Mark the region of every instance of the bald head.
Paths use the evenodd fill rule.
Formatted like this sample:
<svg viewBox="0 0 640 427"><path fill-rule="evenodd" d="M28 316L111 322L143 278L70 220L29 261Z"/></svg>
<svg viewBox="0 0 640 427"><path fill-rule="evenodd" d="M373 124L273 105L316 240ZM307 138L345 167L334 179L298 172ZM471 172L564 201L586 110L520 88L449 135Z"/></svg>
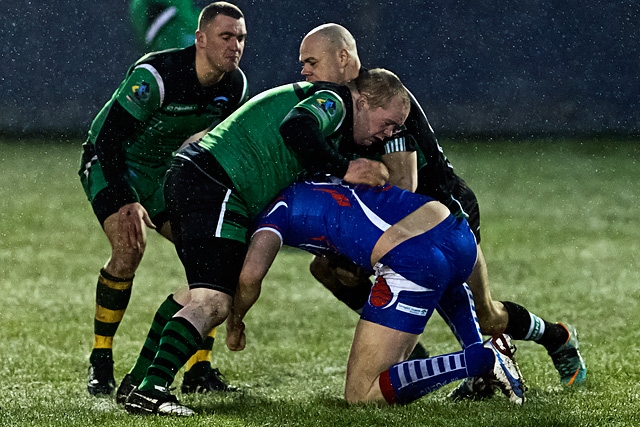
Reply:
<svg viewBox="0 0 640 427"><path fill-rule="evenodd" d="M361 65L358 55L355 39L347 29L337 24L329 23L317 27L312 30L303 38L300 48L300 55L299 59L302 64L302 69L301 73L307 81L328 81L340 84L344 84L358 76Z"/></svg>

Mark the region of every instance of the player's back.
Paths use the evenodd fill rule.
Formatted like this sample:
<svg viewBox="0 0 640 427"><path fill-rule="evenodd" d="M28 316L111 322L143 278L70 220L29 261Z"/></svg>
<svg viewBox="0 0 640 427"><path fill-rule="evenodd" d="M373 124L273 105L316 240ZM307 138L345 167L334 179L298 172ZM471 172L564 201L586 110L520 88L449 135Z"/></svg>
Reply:
<svg viewBox="0 0 640 427"><path fill-rule="evenodd" d="M375 187L360 185L355 186L333 183L304 182L296 184L283 192L282 197L276 200L269 211L275 214L278 202L282 204L287 215L286 226L278 227L282 235L284 244L301 248L316 253L331 251L345 255L364 268L370 268L370 258L373 248L380 237L387 229L432 199L426 196L415 194L390 185ZM273 220L277 225L281 221Z"/></svg>
<svg viewBox="0 0 640 427"><path fill-rule="evenodd" d="M280 132L281 123L299 103L326 88L334 89L336 98L340 98L339 111L344 111L345 105L337 91L341 86L324 83L313 83L301 82L281 86L264 91L252 98L214 129L202 138L199 145L212 154L229 175L239 195L244 199L251 217L255 217L279 191L301 178L306 172L292 150L287 147ZM318 115L327 114L319 111Z"/></svg>

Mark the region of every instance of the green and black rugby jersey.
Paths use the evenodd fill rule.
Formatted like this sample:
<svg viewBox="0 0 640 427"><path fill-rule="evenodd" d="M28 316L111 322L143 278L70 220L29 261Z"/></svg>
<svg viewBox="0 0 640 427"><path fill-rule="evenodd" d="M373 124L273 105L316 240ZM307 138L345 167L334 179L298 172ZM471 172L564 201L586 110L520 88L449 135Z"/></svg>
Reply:
<svg viewBox="0 0 640 427"><path fill-rule="evenodd" d="M418 182L416 193L423 194L434 198L449 207L455 215L460 209L454 194L460 187L462 180L456 174L452 165L449 161L439 143L424 111L414 96L409 92L411 105L409 114L404 126L403 132L384 141L384 148L386 153L405 151L416 151L418 160ZM471 191L468 187L466 191Z"/></svg>
<svg viewBox="0 0 640 427"><path fill-rule="evenodd" d="M126 180L127 165L134 164L165 171L169 166L172 155L189 136L218 124L247 100L247 80L241 69L225 74L221 81L211 87L204 87L199 83L195 69L195 45L187 48L151 53L143 57L130 67L124 80L93 121L89 133L87 144L95 144L98 158L109 182L119 183ZM115 102L129 114L120 114L114 123L107 119ZM101 153L118 153L113 156L105 155L101 157ZM100 150L99 144L111 145Z"/></svg>
<svg viewBox="0 0 640 427"><path fill-rule="evenodd" d="M256 95L202 139L198 144L214 156L231 180L239 195L244 201L250 217L257 215L277 193L304 175L322 172L343 177L348 167L349 158L341 153L350 151L347 147L354 148L353 135L353 104L350 90L346 87L328 83L312 83L302 82L277 87Z"/></svg>

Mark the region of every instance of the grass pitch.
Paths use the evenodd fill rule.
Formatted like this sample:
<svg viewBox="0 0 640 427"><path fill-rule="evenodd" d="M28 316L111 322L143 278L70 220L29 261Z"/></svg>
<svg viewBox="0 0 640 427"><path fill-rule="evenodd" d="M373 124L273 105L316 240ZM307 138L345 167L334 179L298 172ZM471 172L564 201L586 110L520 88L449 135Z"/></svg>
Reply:
<svg viewBox="0 0 640 427"><path fill-rule="evenodd" d="M293 250L282 252L267 279L262 296L247 319L247 349L239 354L226 351L223 326L214 347L214 362L233 384L243 386L243 393L178 396L200 414L190 419L130 416L111 399L90 397L85 388L87 364L92 341L94 294L98 271L109 255L109 247L85 199L76 174L79 167L80 143L57 144L43 141L0 142L0 364L0 426L73 426L105 425L117 427L152 426L351 426L636 426L640 424L640 331L640 270L637 263L640 241L637 213L640 205L640 143L612 139L583 141L443 141L444 149L458 172L477 193L482 211L482 246L487 259L494 298L516 301L547 320L576 324L581 334L581 349L589 370L586 385L575 389L563 389L548 356L539 345L519 341L517 357L528 384L528 403L516 408L500 395L486 402L452 403L446 398L452 384L406 407L380 408L369 406L346 407L341 398L347 356L356 318L308 275L309 255ZM184 283L182 268L170 244L151 232L147 252L138 272L131 303L114 343L116 376L119 381L134 362L156 308L167 295ZM438 316L432 318L421 340L433 354L457 350L456 341Z"/></svg>

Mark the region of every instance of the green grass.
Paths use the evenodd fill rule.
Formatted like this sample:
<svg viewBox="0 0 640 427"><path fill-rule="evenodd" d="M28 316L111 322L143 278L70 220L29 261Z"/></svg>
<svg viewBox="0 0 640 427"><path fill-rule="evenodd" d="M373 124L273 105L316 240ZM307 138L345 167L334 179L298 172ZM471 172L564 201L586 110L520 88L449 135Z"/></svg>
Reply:
<svg viewBox="0 0 640 427"><path fill-rule="evenodd" d="M458 172L477 193L482 210L482 245L487 259L494 297L518 302L548 320L571 322L581 331L581 346L589 371L587 383L574 391L562 388L550 360L541 347L529 342L519 343L518 358L529 387L527 404L515 408L499 395L489 401L453 404L446 399L452 384L406 407L382 408L363 406L348 408L341 399L347 354L357 316L336 302L308 273L309 255L291 249L282 253L268 277L261 297L247 319L247 350L233 354L224 347L224 327L219 332L213 359L232 383L244 386L245 393L178 396L200 414L190 420L128 415L110 399L90 398L85 389L87 362L92 340L93 304L97 274L110 252L75 175L79 165L80 144L0 142L0 408L0 426L72 426L107 425L116 427L153 426L392 426L636 426L640 424L640 351L639 270L640 236L637 215L640 204L640 143L610 139L586 141L443 141L443 146ZM171 245L151 232L148 250L136 278L132 301L115 341L116 375L119 381L134 361L157 305L183 282L183 272ZM457 350L453 337L441 320L434 316L421 340L433 354Z"/></svg>

